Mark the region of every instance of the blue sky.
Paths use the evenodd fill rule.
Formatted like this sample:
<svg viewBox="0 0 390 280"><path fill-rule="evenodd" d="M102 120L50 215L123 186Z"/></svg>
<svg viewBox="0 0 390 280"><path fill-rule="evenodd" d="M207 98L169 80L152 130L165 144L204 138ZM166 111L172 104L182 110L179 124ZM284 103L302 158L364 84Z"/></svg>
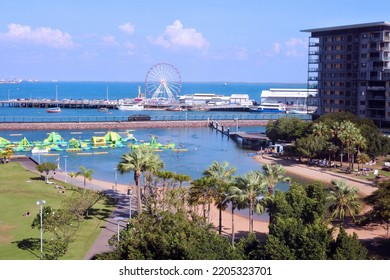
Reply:
<svg viewBox="0 0 390 280"><path fill-rule="evenodd" d="M390 21L390 0L377 0L374 5L358 0L329 1L303 0L299 1L227 0L149 0L145 1L137 0L1 0L0 9L0 78L17 78L42 80L97 81L143 81L148 70L154 65L162 62L172 64L179 70L183 82L223 81L250 82L282 82L305 83L307 78L307 39L309 34L299 30L367 22Z"/></svg>

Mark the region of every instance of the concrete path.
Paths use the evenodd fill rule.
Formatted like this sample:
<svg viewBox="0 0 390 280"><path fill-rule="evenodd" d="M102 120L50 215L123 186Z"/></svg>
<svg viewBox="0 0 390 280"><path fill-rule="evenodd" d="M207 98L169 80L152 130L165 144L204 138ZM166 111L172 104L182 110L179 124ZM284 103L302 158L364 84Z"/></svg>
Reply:
<svg viewBox="0 0 390 280"><path fill-rule="evenodd" d="M90 260L97 254L108 252L114 249L109 246L108 241L114 234L117 234L118 228L118 223L120 229L125 228L130 215L129 210L130 209L129 196L121 192L111 189L108 182L106 186L100 184L94 184L93 181L87 184L88 188L96 190L105 191L107 195L114 197L117 201L116 209L111 213L110 217L106 220L104 225L101 226L102 230L100 234L84 257L85 260ZM22 164L26 169L35 173L38 173L36 169L37 163L29 157L19 157L12 160ZM78 180L72 179L61 172L57 172L55 176L56 180L70 183L83 188L83 180Z"/></svg>

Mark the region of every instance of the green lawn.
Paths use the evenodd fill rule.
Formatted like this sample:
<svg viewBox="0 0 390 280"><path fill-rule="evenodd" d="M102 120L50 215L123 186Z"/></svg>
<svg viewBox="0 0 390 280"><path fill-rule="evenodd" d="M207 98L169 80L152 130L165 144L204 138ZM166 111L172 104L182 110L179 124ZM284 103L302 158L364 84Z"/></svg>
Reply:
<svg viewBox="0 0 390 280"><path fill-rule="evenodd" d="M24 260L39 259L40 231L36 228L32 229L31 224L34 218L39 212L39 207L36 202L42 199L46 201L46 205L56 209L60 207L63 199L72 193L72 186L68 184L60 183L66 187L65 193L61 193L52 185L45 184L39 175L26 170L18 163L11 162L11 163L0 165L0 259L5 260ZM101 201L90 211L91 215L82 224L79 229L74 242L70 246L67 255L63 259L81 260L84 256L99 234L105 222L104 220L115 207L106 201ZM27 211L31 212L31 216L22 216Z"/></svg>

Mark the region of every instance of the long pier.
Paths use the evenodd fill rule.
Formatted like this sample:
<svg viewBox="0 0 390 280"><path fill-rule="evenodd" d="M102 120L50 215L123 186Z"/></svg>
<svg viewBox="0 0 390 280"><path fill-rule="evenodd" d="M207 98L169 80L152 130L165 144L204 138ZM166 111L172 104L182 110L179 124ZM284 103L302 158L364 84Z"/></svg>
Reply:
<svg viewBox="0 0 390 280"><path fill-rule="evenodd" d="M37 99L18 99L14 100L1 100L0 103L2 107L7 107L5 106L11 107L38 108L61 107L59 108L80 109L84 108L87 109L95 109L103 107L110 109L116 109L116 106L119 105L119 101L115 100L109 100L105 101L97 100L72 100L74 99L66 100L59 100Z"/></svg>
<svg viewBox="0 0 390 280"><path fill-rule="evenodd" d="M222 134L235 141L240 143L243 147L252 148L258 149L262 147L264 148L267 147L270 140L264 133L249 133L241 131L238 131L238 120L233 123L221 123L217 121L210 121L209 126ZM235 132L231 131L230 127L231 126L227 126L233 124L237 127Z"/></svg>

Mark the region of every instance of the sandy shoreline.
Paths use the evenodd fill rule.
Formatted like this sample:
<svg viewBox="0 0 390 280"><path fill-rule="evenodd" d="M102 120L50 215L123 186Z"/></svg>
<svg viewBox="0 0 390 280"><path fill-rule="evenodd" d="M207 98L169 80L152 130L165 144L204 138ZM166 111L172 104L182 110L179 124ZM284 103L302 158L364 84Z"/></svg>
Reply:
<svg viewBox="0 0 390 280"><path fill-rule="evenodd" d="M339 173L333 172L326 168L305 165L300 163L266 155L261 156L257 154L253 159L262 164L271 163L277 163L282 165L286 171L286 175L297 178L301 178L305 180L320 181L324 182L326 184L331 184L331 180L344 180L348 185L356 187L358 190L358 194L362 197L369 195L377 189L372 183L361 179L355 178ZM386 238L386 231L381 225L372 225L361 227L356 226L352 224L346 225L346 231L350 234L354 232L357 234L359 239ZM369 210L367 207L363 212Z"/></svg>
<svg viewBox="0 0 390 280"><path fill-rule="evenodd" d="M288 164L287 166L286 163L283 165L286 170L287 175L299 177L310 180L319 180L329 184L332 179L345 179L342 177L338 177L337 174L329 171L325 171L317 167L310 167L303 164ZM371 239L380 237L382 238L386 237L386 231L380 226L372 226L358 227L351 224L347 226L346 231L350 234L354 232L358 235L359 239ZM235 213L234 224L236 237L245 236L249 233L249 217L240 213L241 214ZM363 196L367 195L373 192L377 188L362 180L347 180L347 184L353 185L359 189L359 193ZM232 233L232 215L230 211L223 211L222 220L222 231L224 235L230 237ZM254 232L260 236L265 236L269 231L268 227L269 223L266 221L254 220ZM114 183L112 182L94 179L87 182L87 186L97 186L103 189L114 189ZM214 227L217 231L219 212L218 210L213 204L211 208L210 219ZM268 157L255 156L256 161L262 164L267 163L272 163L276 162L283 164L280 159ZM116 188L119 193L126 194L128 189L132 184L132 178L129 176L129 184L117 184ZM82 184L82 178L72 178L69 182L80 185Z"/></svg>
<svg viewBox="0 0 390 280"><path fill-rule="evenodd" d="M365 196L371 194L376 188L370 183L366 181L358 179L345 178L341 175L318 167L313 167L293 162L287 161L282 159L259 155L254 157L259 163L260 170L260 164L271 163L278 163L283 165L286 170L287 175L310 180L319 180L329 184L334 179L345 179L348 184L357 187L361 196ZM358 227L350 224L346 229L348 233L356 232L360 239L371 239L379 237L386 237L386 232L382 226L372 226ZM239 214L235 213L234 224L236 237L247 235L249 230L249 218L241 213ZM114 182L93 179L87 182L87 188L111 190L115 188ZM222 230L223 234L230 237L232 232L232 216L230 210L223 211L222 222ZM269 232L268 227L268 222L264 221L254 220L254 232L262 237ZM212 204L210 216L211 222L217 231L218 223L218 217L219 213L216 207ZM134 183L132 179L129 175L129 184L116 184L116 190L122 194L127 194L128 187ZM78 185L82 187L83 181L81 177L71 179L68 175L66 182ZM61 171L55 176L57 180L64 181L66 175Z"/></svg>

